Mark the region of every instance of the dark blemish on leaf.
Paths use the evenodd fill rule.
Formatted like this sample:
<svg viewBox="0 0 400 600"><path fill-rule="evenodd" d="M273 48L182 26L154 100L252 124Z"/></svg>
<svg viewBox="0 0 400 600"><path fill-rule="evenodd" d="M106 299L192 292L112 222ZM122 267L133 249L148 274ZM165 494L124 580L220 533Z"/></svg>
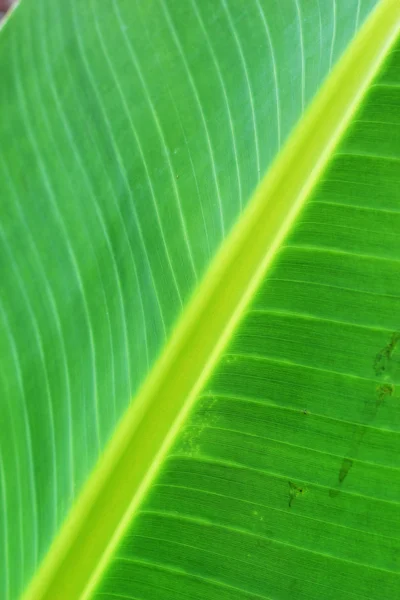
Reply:
<svg viewBox="0 0 400 600"><path fill-rule="evenodd" d="M343 459L339 473L338 478L339 485L341 485L347 476L349 472L353 465L353 460L348 458L343 458ZM329 495L330 497L334 497L338 496L341 490L337 487L338 488L333 488L329 490Z"/></svg>
<svg viewBox="0 0 400 600"><path fill-rule="evenodd" d="M304 488L296 485L296 484L290 481L289 482L289 509L292 505L293 500L300 494L303 494L304 490Z"/></svg>
<svg viewBox="0 0 400 600"><path fill-rule="evenodd" d="M373 366L374 366L375 374L378 376L383 375L387 370L393 354L400 339L400 332L394 332L391 337L389 343L383 348L378 353L375 358Z"/></svg>
<svg viewBox="0 0 400 600"><path fill-rule="evenodd" d="M378 353L375 358L374 363L374 369L376 376L380 376L386 371L387 367L388 360L387 353L383 350Z"/></svg>
<svg viewBox="0 0 400 600"><path fill-rule="evenodd" d="M303 409L302 413L305 415L308 415L309 414L307 409Z"/></svg>
<svg viewBox="0 0 400 600"><path fill-rule="evenodd" d="M394 393L394 389L395 391L394 385L389 383L379 385L376 389L377 393L376 403L377 407L381 406L384 402L386 398L392 396Z"/></svg>
<svg viewBox="0 0 400 600"><path fill-rule="evenodd" d="M353 461L351 459L345 458L344 457L339 474L339 483L342 483L347 476L350 470L353 465Z"/></svg>
<svg viewBox="0 0 400 600"><path fill-rule="evenodd" d="M389 345L390 349L390 353L392 354L397 344L400 340L400 332L394 332L392 335L391 341Z"/></svg>
<svg viewBox="0 0 400 600"><path fill-rule="evenodd" d="M388 381L391 379L390 374L393 368L396 359L393 356L396 351L400 341L400 332L393 332L387 345L379 351L375 358L373 365L376 375L383 378L384 382L380 383L376 388L375 401L370 398L365 402L365 408L362 416L364 421L370 423L376 418L379 409L386 399L394 395L395 389L394 385ZM343 458L338 476L338 482L335 487L329 490L329 497L335 497L340 494L342 484L353 466L353 462L357 456L367 428L357 424L354 429L353 433L349 442L349 447L346 453L354 458Z"/></svg>

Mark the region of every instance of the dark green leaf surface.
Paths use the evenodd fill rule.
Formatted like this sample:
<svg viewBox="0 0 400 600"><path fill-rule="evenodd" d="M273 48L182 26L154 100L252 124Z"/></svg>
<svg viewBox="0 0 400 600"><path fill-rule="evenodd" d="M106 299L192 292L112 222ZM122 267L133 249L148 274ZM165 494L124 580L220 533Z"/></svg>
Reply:
<svg viewBox="0 0 400 600"><path fill-rule="evenodd" d="M119 597L152 600L222 598L232 600L295 599L386 600L397 597L400 583L400 398L398 388L400 381L400 87L399 83L400 46L391 55L316 190L248 312L149 495L95 597L99 600L113 600ZM386 127L391 123L389 144Z"/></svg>

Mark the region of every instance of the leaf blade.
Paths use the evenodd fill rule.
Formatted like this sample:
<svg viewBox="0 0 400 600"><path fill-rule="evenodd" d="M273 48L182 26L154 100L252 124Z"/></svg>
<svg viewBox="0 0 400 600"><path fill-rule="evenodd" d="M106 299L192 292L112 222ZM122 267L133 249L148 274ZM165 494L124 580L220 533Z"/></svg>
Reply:
<svg viewBox="0 0 400 600"><path fill-rule="evenodd" d="M92 557L92 568L84 564L94 547L92 532L103 534L105 521L104 505L123 507L109 521L109 531L114 532L132 497L136 503L129 510L129 516L123 517L124 523L130 521L133 510L138 506L145 492L141 482L158 467L160 445L165 455L164 439L169 437L168 446L172 442L199 391L232 333L231 319L237 322L260 281L274 253L296 216L315 181L315 172L320 172L362 97L365 90L385 56L396 35L398 6L390 1L382 5L364 31L323 92L261 187L240 224L225 245L203 285L202 291L187 312L183 323L177 330L169 348L156 369L152 379L142 391L138 401L125 419L95 476L87 488L86 497L76 509L77 521L68 523L69 536L73 530L75 541L68 551L72 561L70 571L77 574L73 582L66 573L50 589L48 598L63 589L67 597L79 596L87 582L87 575L99 559L98 555ZM145 464L142 449L146 447L149 427L154 425L161 397L164 410L170 403L171 414L160 427L161 433ZM129 467L140 452L143 456L136 482L137 498L133 492L133 480L123 489ZM225 305L221 308L219 300L228 282L235 281ZM280 197L281 204L271 219L271 208L266 199ZM93 510L94 520L90 520L88 508L96 494L99 498L99 509ZM207 340L206 325L213 318L215 339ZM324 120L328 107L336 118L326 126ZM170 379L173 371L185 375L186 383L176 378ZM198 337L196 356L190 355L190 347ZM337 89L345 90L333 107L332 99L337 93ZM55 559L65 564L64 547ZM295 171L299 154L303 161L297 177ZM287 184L287 172L295 175L290 188ZM315 141L315 123L318 123L319 146ZM371 43L371 29L377 34L374 40L376 47ZM78 581L77 561L82 571L81 581ZM126 440L136 430L136 440ZM111 544L110 554L115 550L116 539ZM105 538L99 542L99 548L104 548ZM68 539L60 544L67 546L72 542ZM358 79L353 76L356 64ZM158 402L148 411L156 397ZM78 545L82 553L77 560ZM114 465L120 462L118 474ZM177 419L171 432L168 428ZM270 238L264 234L269 227ZM350 85L340 86L344 80ZM314 143L310 152L310 138ZM177 404L173 407L170 398Z"/></svg>

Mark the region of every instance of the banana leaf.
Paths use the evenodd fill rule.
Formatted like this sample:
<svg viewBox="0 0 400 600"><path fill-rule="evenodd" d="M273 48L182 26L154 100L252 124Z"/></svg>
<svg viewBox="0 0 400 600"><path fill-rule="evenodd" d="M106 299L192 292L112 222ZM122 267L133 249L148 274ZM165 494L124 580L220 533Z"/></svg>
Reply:
<svg viewBox="0 0 400 600"><path fill-rule="evenodd" d="M0 98L0 324L0 598L7 600L131 599L135 600L388 599L398 596L400 567L400 320L400 44L400 6L397 0L225 0L101 1L22 0L3 20L0 32L1 93Z"/></svg>

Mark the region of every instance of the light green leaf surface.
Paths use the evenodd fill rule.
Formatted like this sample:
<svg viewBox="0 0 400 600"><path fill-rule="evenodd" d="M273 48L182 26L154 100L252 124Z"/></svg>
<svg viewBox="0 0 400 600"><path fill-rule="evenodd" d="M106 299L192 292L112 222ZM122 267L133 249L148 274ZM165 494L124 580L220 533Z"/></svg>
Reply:
<svg viewBox="0 0 400 600"><path fill-rule="evenodd" d="M202 289L202 279L227 233L242 220L241 212L303 112L375 3L344 0L320 2L293 1L136 3L121 0L110 4L23 0L0 34L1 85L1 279L0 524L1 598L18 599L34 575L125 410L154 365L191 295ZM399 328L399 50L393 50L292 231L281 247L272 267L159 472L99 582L94 598L174 599L339 598L393 598L399 588L399 421L397 335ZM167 419L160 404L158 420Z"/></svg>

